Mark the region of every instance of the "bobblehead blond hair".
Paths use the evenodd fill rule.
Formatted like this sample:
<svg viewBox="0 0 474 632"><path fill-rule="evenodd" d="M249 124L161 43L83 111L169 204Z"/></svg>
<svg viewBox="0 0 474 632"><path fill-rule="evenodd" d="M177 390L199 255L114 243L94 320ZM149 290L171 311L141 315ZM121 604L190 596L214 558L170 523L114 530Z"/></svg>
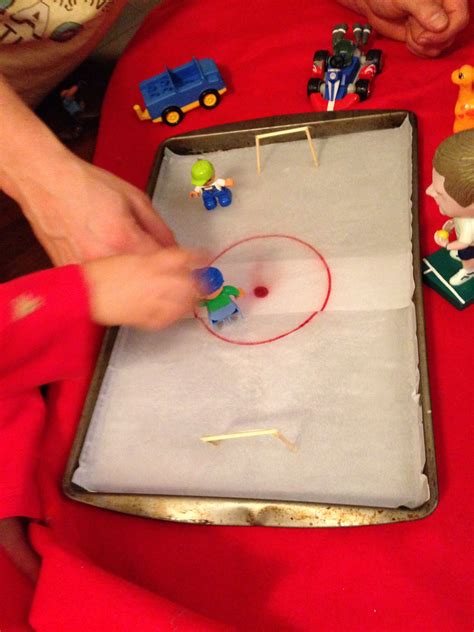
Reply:
<svg viewBox="0 0 474 632"><path fill-rule="evenodd" d="M439 174L445 178L444 185L445 190L461 207L465 208L474 203L474 129L469 129L455 134L447 138L438 146L433 159L433 167Z"/></svg>

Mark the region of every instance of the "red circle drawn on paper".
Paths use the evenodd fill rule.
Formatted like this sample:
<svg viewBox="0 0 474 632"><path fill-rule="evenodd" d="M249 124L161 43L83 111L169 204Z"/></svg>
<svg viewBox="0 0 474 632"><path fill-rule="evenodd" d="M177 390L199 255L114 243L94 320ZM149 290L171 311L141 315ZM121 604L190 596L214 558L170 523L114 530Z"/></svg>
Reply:
<svg viewBox="0 0 474 632"><path fill-rule="evenodd" d="M223 341L232 344L243 346L253 346L271 343L283 338L301 329L314 319L314 317L325 309L327 305L331 291L331 275L329 267L324 257L310 244L299 238L293 236L282 234L270 234L266 235L258 235L242 239L232 244L216 255L209 265L213 265L224 255L241 244L260 239L271 239L273 238L286 239L299 243L307 248L322 262L327 274L327 293L320 308L311 313L305 320L292 329L270 338L256 341L243 341L233 340L224 336L212 329L206 320L199 316L195 311L195 316L210 334ZM263 288L268 292L267 288Z"/></svg>

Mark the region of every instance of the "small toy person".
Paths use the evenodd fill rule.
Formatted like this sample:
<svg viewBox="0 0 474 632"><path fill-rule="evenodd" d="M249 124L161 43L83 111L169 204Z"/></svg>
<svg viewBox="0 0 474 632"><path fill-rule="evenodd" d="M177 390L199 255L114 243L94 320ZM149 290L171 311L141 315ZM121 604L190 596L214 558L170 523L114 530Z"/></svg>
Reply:
<svg viewBox="0 0 474 632"><path fill-rule="evenodd" d="M331 65L337 68L342 68L350 65L356 50L365 47L372 32L372 27L368 24L362 26L358 23L353 24L353 30L354 42L345 38L348 28L347 23L335 25L332 32L332 40L334 53L331 59Z"/></svg>
<svg viewBox="0 0 474 632"><path fill-rule="evenodd" d="M461 269L448 280L452 286L458 286L474 279L474 130L466 130L453 135L444 140L437 148L433 161L432 183L426 191L429 196L433 197L439 208L440 212L450 218L434 236L434 242L450 251L451 257L459 259L462 265ZM456 240L449 242L449 234L454 228Z"/></svg>
<svg viewBox="0 0 474 632"><path fill-rule="evenodd" d="M231 206L232 200L232 193L228 187L232 187L234 183L233 179L229 178L225 179L215 177L215 171L213 165L209 161L200 159L194 164L191 171L192 177L192 183L196 188L190 193L190 197L197 197L202 196L203 204L208 211L214 210L218 203L223 207Z"/></svg>
<svg viewBox="0 0 474 632"><path fill-rule="evenodd" d="M195 278L203 294L199 304L207 308L209 322L213 328L217 323L230 322L234 316L238 314L242 316L240 309L234 301L232 297L238 298L244 295L243 290L230 285L224 285L224 279L222 273L218 268L212 267L199 269L194 271Z"/></svg>
<svg viewBox="0 0 474 632"><path fill-rule="evenodd" d="M70 116L75 117L80 113L84 111L85 107L85 103L79 96L79 84L75 84L69 88L63 89L60 93L61 98L63 107L67 111Z"/></svg>
<svg viewBox="0 0 474 632"><path fill-rule="evenodd" d="M61 102L64 110L66 111L74 125L73 136L78 137L80 136L83 130L83 125L81 118L85 109L85 103L80 94L81 89L83 82L79 82L78 84L74 84L70 88L64 89L60 92Z"/></svg>

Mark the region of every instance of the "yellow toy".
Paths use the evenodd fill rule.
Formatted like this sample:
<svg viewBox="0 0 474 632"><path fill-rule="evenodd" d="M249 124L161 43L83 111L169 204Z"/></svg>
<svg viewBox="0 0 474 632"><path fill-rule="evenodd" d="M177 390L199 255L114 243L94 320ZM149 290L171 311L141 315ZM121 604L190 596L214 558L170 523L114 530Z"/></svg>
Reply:
<svg viewBox="0 0 474 632"><path fill-rule="evenodd" d="M470 65L464 65L452 73L451 79L454 84L459 85L459 92L455 107L455 119L453 129L454 133L469 129L474 128L474 90L473 86L474 78L474 67Z"/></svg>
<svg viewBox="0 0 474 632"><path fill-rule="evenodd" d="M436 231L435 236L444 241L449 241L449 233L447 230L441 229Z"/></svg>

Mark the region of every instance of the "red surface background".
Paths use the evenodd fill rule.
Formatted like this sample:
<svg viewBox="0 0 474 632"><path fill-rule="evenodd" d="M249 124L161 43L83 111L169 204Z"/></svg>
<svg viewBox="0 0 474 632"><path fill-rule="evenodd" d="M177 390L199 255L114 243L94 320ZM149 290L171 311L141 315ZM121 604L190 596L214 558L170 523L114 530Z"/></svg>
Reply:
<svg viewBox="0 0 474 632"><path fill-rule="evenodd" d="M87 364L85 379L64 382L51 388L48 403L48 422L39 475L47 525L33 530L34 542L44 557L43 571L33 602L32 621L37 630L209 630L218 628L199 616L245 631L440 631L471 630L473 597L471 444L473 413L471 354L474 308L459 312L428 288L424 291L432 402L440 492L440 505L431 517L415 523L359 528L321 529L231 528L164 523L107 512L68 501L60 493L60 482L87 387L92 361ZM271 115L309 111L305 91L314 49L328 47L333 24L358 17L328 0L280 2L265 0L246 4L240 1L185 0L165 3L151 14L118 65L106 98L97 155L97 163L144 188L156 148L165 137L210 125ZM434 203L422 194L430 181L431 159L436 145L451 132L457 89L450 81L450 72L464 63L474 64L473 24L452 53L438 60L418 60L399 43L381 39L377 44L387 53L384 73L377 78L373 96L362 108L412 109L419 116L421 228L422 253L434 251L432 236L442 221ZM161 71L165 63L171 67L186 62L191 56L215 58L230 88L216 111L191 111L177 130L137 120L131 106L140 100L137 82ZM4 557L0 557L0 576L9 582L0 596L1 630L23 629L32 596L30 588Z"/></svg>

